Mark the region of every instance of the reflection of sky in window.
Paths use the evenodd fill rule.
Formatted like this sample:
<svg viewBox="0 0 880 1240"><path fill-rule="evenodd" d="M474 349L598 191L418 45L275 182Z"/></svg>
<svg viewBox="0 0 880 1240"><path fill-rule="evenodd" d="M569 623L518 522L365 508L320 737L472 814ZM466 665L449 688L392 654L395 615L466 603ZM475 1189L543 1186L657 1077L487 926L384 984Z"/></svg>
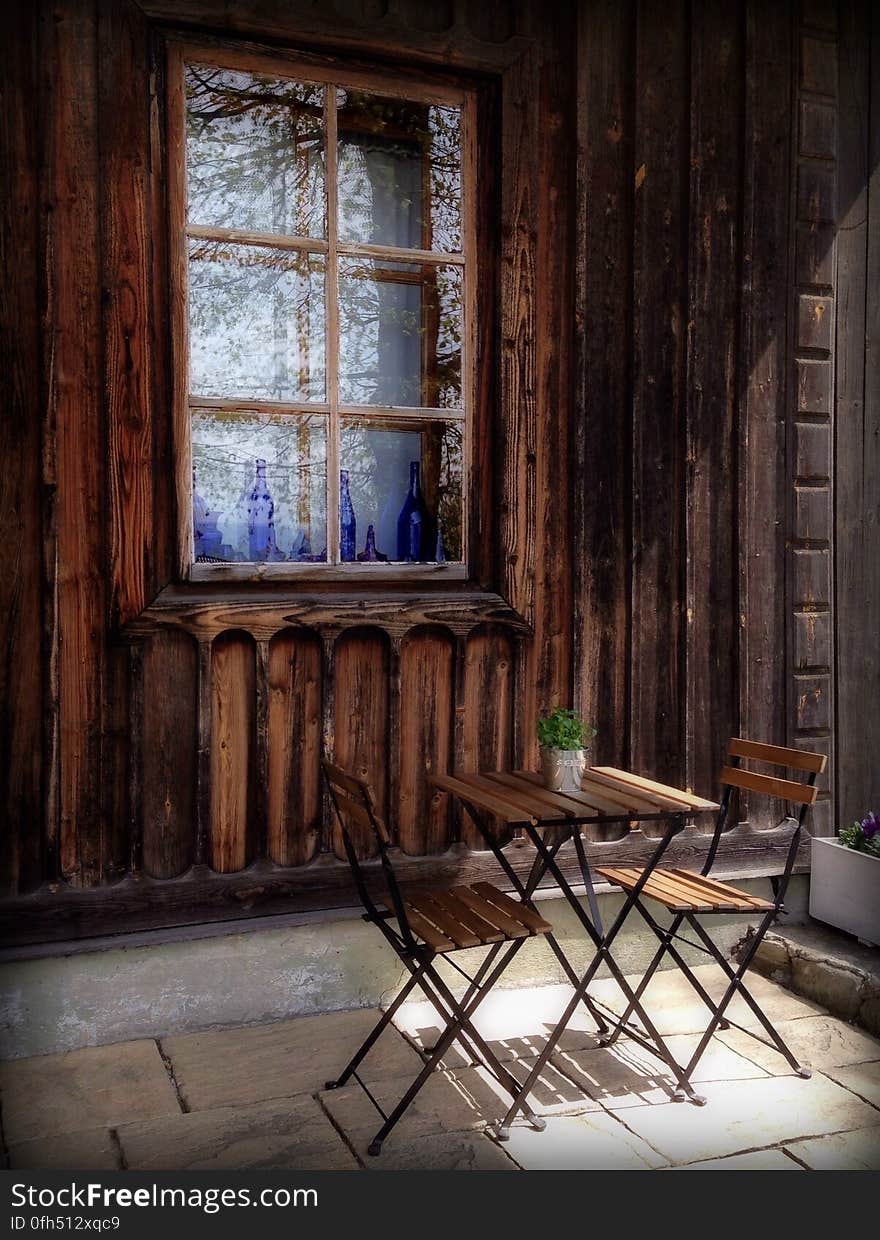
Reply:
<svg viewBox="0 0 880 1240"><path fill-rule="evenodd" d="M319 416L304 417L195 410L192 422L194 478L197 495L215 519L219 536L217 559L248 561L248 500L256 479L256 460L266 460L266 479L274 506L274 533L280 559L301 559L307 553L318 554L326 548L326 419Z"/></svg>
<svg viewBox="0 0 880 1240"><path fill-rule="evenodd" d="M265 76L200 65L189 65L186 70L187 126L188 222L253 231L325 237L324 214L323 88Z"/></svg>

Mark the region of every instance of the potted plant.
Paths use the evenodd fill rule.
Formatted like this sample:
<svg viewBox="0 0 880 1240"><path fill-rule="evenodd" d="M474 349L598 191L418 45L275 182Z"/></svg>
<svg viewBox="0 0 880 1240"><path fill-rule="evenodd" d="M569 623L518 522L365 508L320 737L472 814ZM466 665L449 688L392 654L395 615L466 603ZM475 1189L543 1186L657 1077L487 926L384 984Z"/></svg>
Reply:
<svg viewBox="0 0 880 1240"><path fill-rule="evenodd" d="M837 839L814 837L812 843L812 858L810 892L810 916L854 935L869 945L880 945L880 817L872 812L860 821L841 831Z"/></svg>
<svg viewBox="0 0 880 1240"><path fill-rule="evenodd" d="M590 725L583 722L574 711L558 707L549 716L543 717L537 722L537 734L540 747L543 774L546 788L557 791L580 791L582 777L588 761L588 742L596 735L596 730Z"/></svg>

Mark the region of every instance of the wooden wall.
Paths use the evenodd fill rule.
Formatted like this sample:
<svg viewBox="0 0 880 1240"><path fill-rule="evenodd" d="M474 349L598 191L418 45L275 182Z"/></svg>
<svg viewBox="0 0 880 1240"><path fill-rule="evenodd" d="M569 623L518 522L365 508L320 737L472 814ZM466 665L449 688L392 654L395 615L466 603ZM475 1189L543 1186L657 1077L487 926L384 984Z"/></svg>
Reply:
<svg viewBox="0 0 880 1240"><path fill-rule="evenodd" d="M734 733L828 749L836 757L818 827L831 831L834 790L849 816L880 792L865 756L879 725L860 716L877 689L877 393L870 366L876 334L877 204L870 196L878 129L867 121L878 42L856 0L744 0L739 4L597 0L508 3L339 0L318 6L269 0L48 0L6 9L4 152L10 164L2 231L8 386L0 564L5 632L2 674L4 934L24 941L349 903L352 892L318 774L322 751L368 775L399 844L403 874L416 878L489 874L487 856L425 772L533 762L536 713L572 700L598 725L597 757L712 793L725 739ZM481 282L473 576L464 587L399 593L238 584L234 591L174 581L175 503L170 409L175 370L169 337L162 37L177 26L195 38L230 37L467 75L481 85ZM783 842L766 807L744 803L721 860L729 873L774 872ZM602 850L637 858L647 842L637 833ZM680 843L685 860L705 845L692 831Z"/></svg>

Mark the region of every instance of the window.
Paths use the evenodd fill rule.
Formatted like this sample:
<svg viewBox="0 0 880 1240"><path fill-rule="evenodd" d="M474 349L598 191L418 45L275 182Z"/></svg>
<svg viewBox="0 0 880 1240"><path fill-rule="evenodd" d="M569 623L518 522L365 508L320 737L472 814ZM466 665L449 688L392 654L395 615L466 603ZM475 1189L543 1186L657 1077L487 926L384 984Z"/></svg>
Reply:
<svg viewBox="0 0 880 1240"><path fill-rule="evenodd" d="M172 110L177 109L178 187L172 187L172 225L181 243L175 272L176 342L186 362L186 380L178 379L182 509L192 528L180 531L183 566L189 577L445 573L465 577L470 412L473 400L469 336L473 282L469 96L464 90L275 60L192 54L182 50L170 66Z"/></svg>

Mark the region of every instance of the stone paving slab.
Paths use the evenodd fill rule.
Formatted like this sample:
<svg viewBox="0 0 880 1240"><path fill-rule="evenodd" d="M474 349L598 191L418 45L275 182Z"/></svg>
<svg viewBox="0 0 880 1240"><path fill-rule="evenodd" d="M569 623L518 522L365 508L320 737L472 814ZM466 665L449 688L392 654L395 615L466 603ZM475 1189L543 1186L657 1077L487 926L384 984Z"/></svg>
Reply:
<svg viewBox="0 0 880 1240"><path fill-rule="evenodd" d="M781 1150L774 1148L769 1148L717 1159L712 1159L689 1164L684 1167L668 1168L675 1171L688 1170L743 1170L748 1171L805 1170L793 1158L789 1157Z"/></svg>
<svg viewBox="0 0 880 1240"><path fill-rule="evenodd" d="M816 1071L880 1060L880 1041L831 1016L821 1015L802 1019L772 1022L780 1036L800 1062ZM718 1039L775 1075L791 1074L793 1070L785 1059L777 1051L737 1029L731 1028L718 1033Z"/></svg>
<svg viewBox="0 0 880 1240"><path fill-rule="evenodd" d="M474 1024L501 1062L540 1053L549 1034L557 1023L571 997L572 987L565 985L555 985L516 990L496 990L488 996L476 1013ZM436 1039L441 1027L435 1009L426 1001L407 1001L394 1016L394 1025L421 1046L431 1045ZM582 1004L574 1014L564 1035L565 1045L577 1049L596 1045L596 1026ZM453 1068L470 1063L455 1043L444 1059L446 1066Z"/></svg>
<svg viewBox="0 0 880 1240"><path fill-rule="evenodd" d="M824 1069L824 1074L851 1091L873 1106L880 1108L880 1061L847 1067L830 1067Z"/></svg>
<svg viewBox="0 0 880 1240"><path fill-rule="evenodd" d="M702 1085L699 1092L708 1098L708 1105L699 1107L687 1102L612 1109L627 1125L673 1163L691 1163L773 1145L789 1144L803 1138L880 1125L880 1113L831 1080L817 1073L810 1081L795 1076Z"/></svg>
<svg viewBox="0 0 880 1240"><path fill-rule="evenodd" d="M51 1137L38 1138L15 1145L9 1150L9 1167L13 1170L114 1171L121 1169L121 1160L118 1146L107 1127Z"/></svg>
<svg viewBox="0 0 880 1240"><path fill-rule="evenodd" d="M480 1129L500 1119L510 1105L510 1098L486 1069L466 1067L449 1072L436 1071L427 1082L388 1139L389 1143L406 1142L429 1134ZM383 1121L360 1087L354 1083L319 1095L338 1126L358 1144L366 1137L368 1143ZM599 1104L587 1096L566 1077L548 1064L533 1091L530 1104L535 1112L542 1115L568 1111L598 1111ZM371 1090L388 1115L412 1083L413 1074L404 1078L388 1079L372 1084ZM506 1064L515 1078L522 1083L535 1062L533 1058Z"/></svg>
<svg viewBox="0 0 880 1240"><path fill-rule="evenodd" d="M702 1033L712 1015L682 973L676 968L657 972L641 998L646 1011L661 1034ZM746 978L747 987L772 1022L824 1014L824 1009L809 1000L793 994L757 973L750 973ZM729 982L718 965L709 964L693 968L693 973L714 1001L721 998ZM590 992L617 1011L622 1011L623 1003L622 991L612 979L605 979L595 983ZM758 1024L753 1012L741 997L737 996L731 1002L726 1013L730 1019L748 1028ZM634 989L641 979L637 976L626 979Z"/></svg>
<svg viewBox="0 0 880 1240"><path fill-rule="evenodd" d="M155 1041L141 1040L99 1047L91 1047L60 1054L8 1061L0 1065L4 1133L8 1147L28 1140L115 1125L129 1120L180 1113L180 1105Z"/></svg>
<svg viewBox="0 0 880 1240"><path fill-rule="evenodd" d="M872 1127L818 1138L807 1141L791 1144L785 1147L812 1170L880 1170L880 1128Z"/></svg>
<svg viewBox="0 0 880 1240"><path fill-rule="evenodd" d="M323 1169L357 1170L358 1163L319 1105L312 1098L302 1097L293 1100L240 1107L224 1107L119 1127L118 1137L129 1170L205 1170L209 1171L286 1169L308 1171Z"/></svg>
<svg viewBox="0 0 880 1240"><path fill-rule="evenodd" d="M436 1170L445 1171L516 1171L520 1168L500 1147L482 1133L475 1131L422 1135L414 1140L401 1142L392 1134L377 1157L367 1154L368 1137L361 1138L355 1145L366 1170L375 1171Z"/></svg>
<svg viewBox="0 0 880 1240"><path fill-rule="evenodd" d="M300 1094L314 1094L341 1072L380 1016L376 1009L361 1009L293 1019L265 1025L184 1035L163 1039L162 1047L171 1062L181 1094L191 1111L227 1106L237 1106ZM393 1027L387 1027L358 1070L367 1083L409 1072L415 1077L421 1062L415 1051Z"/></svg>
<svg viewBox="0 0 880 1240"><path fill-rule="evenodd" d="M643 1170L665 1166L665 1160L644 1141L606 1112L598 1111L582 1116L551 1116L544 1131L538 1132L528 1127L514 1127L502 1148L525 1170Z"/></svg>
<svg viewBox="0 0 880 1240"><path fill-rule="evenodd" d="M610 1048L559 1053L551 1061L584 1092L606 1106L617 1108L670 1102L676 1083L666 1063L629 1039L622 1038ZM692 1077L694 1084L711 1081L733 1081L769 1077L764 1070L714 1038L707 1048ZM698 1034L669 1036L665 1041L678 1064L687 1065L700 1039Z"/></svg>

